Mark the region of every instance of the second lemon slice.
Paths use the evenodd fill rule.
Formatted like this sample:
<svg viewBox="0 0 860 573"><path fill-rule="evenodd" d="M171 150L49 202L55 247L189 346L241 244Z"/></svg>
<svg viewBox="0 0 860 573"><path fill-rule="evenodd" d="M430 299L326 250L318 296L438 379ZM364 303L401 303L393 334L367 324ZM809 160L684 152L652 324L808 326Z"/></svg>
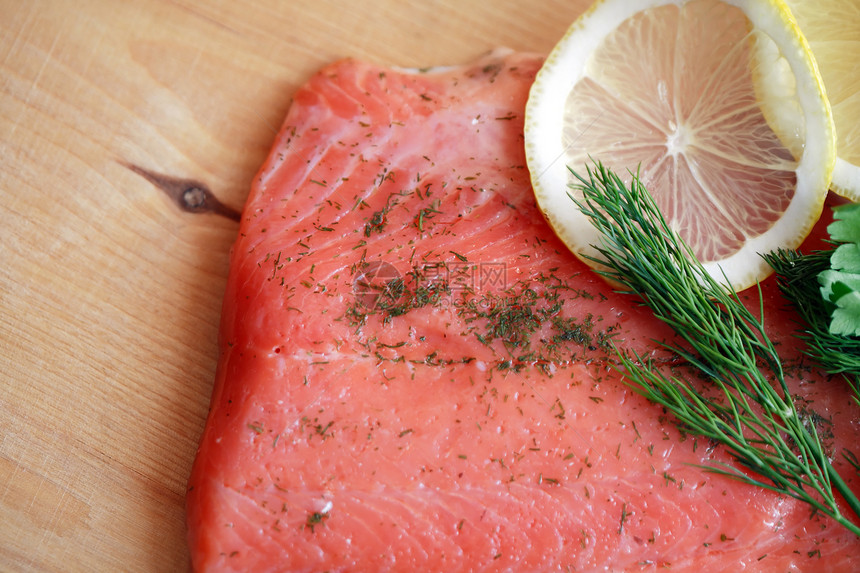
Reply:
<svg viewBox="0 0 860 573"><path fill-rule="evenodd" d="M860 201L860 0L786 0L810 46L822 77L833 112L837 138L837 159L831 187L835 192L856 202Z"/></svg>
<svg viewBox="0 0 860 573"><path fill-rule="evenodd" d="M582 172L593 157L620 174L639 169L643 181L655 197L668 222L682 235L711 274L740 290L764 278L771 270L759 255L778 248L797 248L820 216L835 161L835 142L831 112L807 44L782 0L646 0L642 1L602 0L578 19L551 53L534 83L527 106L525 132L526 154L538 203L561 238L576 255L592 254L598 234L569 198L570 168ZM762 77L760 53L773 55L768 64L790 71L780 75L783 85L769 87L767 95L788 102L765 108L794 109L803 120L791 123L798 131L788 143L776 135L763 114L755 79Z"/></svg>

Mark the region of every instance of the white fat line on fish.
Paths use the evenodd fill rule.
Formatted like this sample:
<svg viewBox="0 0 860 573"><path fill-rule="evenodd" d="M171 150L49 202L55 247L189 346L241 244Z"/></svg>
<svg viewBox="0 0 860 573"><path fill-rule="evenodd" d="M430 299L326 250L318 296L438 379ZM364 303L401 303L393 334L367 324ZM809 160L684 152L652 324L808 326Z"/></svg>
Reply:
<svg viewBox="0 0 860 573"><path fill-rule="evenodd" d="M337 351L315 353L279 354L284 358L306 359L308 366L323 365L344 360L351 365L357 362L355 355ZM555 407L556 402L549 402L526 376L521 381L528 386L535 396L547 406L545 413L549 422L557 418L552 412ZM286 428L298 426L303 417L309 409L316 405L325 393L327 389L323 388L314 399L305 405L292 422L287 424ZM572 432L589 450L603 456L607 452L598 452L592 443L584 437L582 433L565 420L563 420L564 426ZM406 366L413 370L417 365L406 362ZM502 374L502 380L507 379L508 373ZM433 459L432 455L428 454L426 459ZM374 359L368 355L367 360Z"/></svg>
<svg viewBox="0 0 860 573"><path fill-rule="evenodd" d="M601 118L604 113L602 110L576 137L565 146L555 159L542 171L537 176L538 179L542 178L545 173L560 160L573 145ZM589 449L594 450L594 446L575 428L565 421L565 426L571 430ZM547 414L551 411L555 403L551 403L542 396L537 390L528 380L523 380L548 407ZM598 452L604 454L607 452Z"/></svg>
<svg viewBox="0 0 860 573"><path fill-rule="evenodd" d="M315 145L312 152L303 153L305 160L300 171L295 169L290 179L294 187L294 194L325 189L328 193L323 197L319 198L317 203L310 202L304 212L296 212L291 217L291 225L295 226L314 214L318 210L318 202L329 196L334 195L345 180L342 176L330 181L328 177L318 175L326 170L317 169L328 157L328 153L337 146L337 142L348 139L340 136L348 135L348 124L343 124L338 131L332 131L329 145ZM261 192L258 199L263 199L267 196L269 179L275 175L290 154L291 145L282 140L276 143L280 153L274 161L265 165L265 170L259 176L258 185ZM349 174L357 172L360 166L375 160L381 164L385 162L382 155L366 155L362 152L350 155L348 160L344 161L342 173ZM394 137L390 132L374 137L373 144L381 149L386 147ZM293 131L287 140L300 137L304 132L297 126L289 126ZM367 195L376 187L371 185L366 191ZM345 205L344 212L349 212Z"/></svg>
<svg viewBox="0 0 860 573"><path fill-rule="evenodd" d="M544 414L549 420L556 419L555 414L551 414L555 406L557 402L549 402L535 387L526 376L521 380L525 384L532 390L537 397L547 405L547 409ZM586 446L592 451L596 451L593 444L588 441L579 431L564 419L562 419L563 424L567 428ZM503 378L507 378L507 373L503 373ZM602 456L606 452L597 452ZM550 414L553 418L549 419Z"/></svg>

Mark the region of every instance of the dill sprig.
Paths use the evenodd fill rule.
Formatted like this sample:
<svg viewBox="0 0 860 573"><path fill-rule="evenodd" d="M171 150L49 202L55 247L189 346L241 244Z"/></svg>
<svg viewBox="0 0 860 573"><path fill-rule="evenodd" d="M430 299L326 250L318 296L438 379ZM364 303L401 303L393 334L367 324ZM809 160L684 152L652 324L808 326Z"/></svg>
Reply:
<svg viewBox="0 0 860 573"><path fill-rule="evenodd" d="M685 343L677 345L664 344L710 380L720 399L709 398L705 389L677 376L668 376L649 359L616 347L620 368L631 388L670 411L685 430L710 438L727 448L737 463L702 466L707 470L799 499L860 536L860 527L841 511L836 496L843 496L855 517L860 519L860 502L831 464L814 425L800 416L787 386L780 359L760 320L742 303L736 292L711 278L682 239L670 227L637 174L633 172L630 186L599 162L583 176L570 170L579 182L571 186L582 194L580 199L573 192L569 196L600 232L599 256L591 258L603 266L599 273L641 299L659 319L670 325ZM760 317L764 310L761 301L758 310Z"/></svg>

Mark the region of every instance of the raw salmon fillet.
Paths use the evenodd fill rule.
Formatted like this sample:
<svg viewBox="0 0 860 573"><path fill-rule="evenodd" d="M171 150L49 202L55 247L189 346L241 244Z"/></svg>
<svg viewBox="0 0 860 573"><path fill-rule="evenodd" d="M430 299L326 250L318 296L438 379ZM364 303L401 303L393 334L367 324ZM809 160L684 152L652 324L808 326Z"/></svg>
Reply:
<svg viewBox="0 0 860 573"><path fill-rule="evenodd" d="M794 500L705 472L691 465L730 460L723 448L679 432L665 413L630 390L611 367L610 339L673 366L673 357L654 342L672 334L631 298L614 293L560 244L536 207L522 149L523 113L528 90L542 59L532 55L496 51L469 65L420 71L391 69L347 59L323 69L298 91L272 151L253 184L233 251L220 332L221 352L210 412L188 487L188 527L193 566L196 571L443 571L850 571L859 567L860 539ZM806 365L793 338L794 318L771 283L764 285L768 320L798 392L827 431L836 465L851 479L839 456L843 447L858 443L857 412L840 380L826 378Z"/></svg>

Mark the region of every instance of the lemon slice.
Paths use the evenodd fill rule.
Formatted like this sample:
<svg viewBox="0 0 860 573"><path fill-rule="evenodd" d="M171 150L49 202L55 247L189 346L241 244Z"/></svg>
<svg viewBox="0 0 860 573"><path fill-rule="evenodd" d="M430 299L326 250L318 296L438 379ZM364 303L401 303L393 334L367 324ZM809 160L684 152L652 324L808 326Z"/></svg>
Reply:
<svg viewBox="0 0 860 573"><path fill-rule="evenodd" d="M808 42L823 79L835 122L837 158L831 188L835 192L856 202L860 202L860 2L856 0L785 0L795 17L803 34Z"/></svg>
<svg viewBox="0 0 860 573"><path fill-rule="evenodd" d="M596 159L623 177L637 170L666 217L714 278L740 291L765 277L772 271L759 254L799 246L821 214L835 160L835 136L830 108L808 46L786 5L780 0L642 0L601 0L576 21L548 57L532 86L526 110L525 149L537 201L557 234L575 254L593 266L585 255L594 255L599 234L570 200L571 169L581 172ZM793 137L785 142L768 123L759 100L763 93L782 102L763 106L777 114L789 109L803 120L790 122ZM763 92L755 87L766 72L761 70L763 53L769 56L768 64L780 68L780 83Z"/></svg>

